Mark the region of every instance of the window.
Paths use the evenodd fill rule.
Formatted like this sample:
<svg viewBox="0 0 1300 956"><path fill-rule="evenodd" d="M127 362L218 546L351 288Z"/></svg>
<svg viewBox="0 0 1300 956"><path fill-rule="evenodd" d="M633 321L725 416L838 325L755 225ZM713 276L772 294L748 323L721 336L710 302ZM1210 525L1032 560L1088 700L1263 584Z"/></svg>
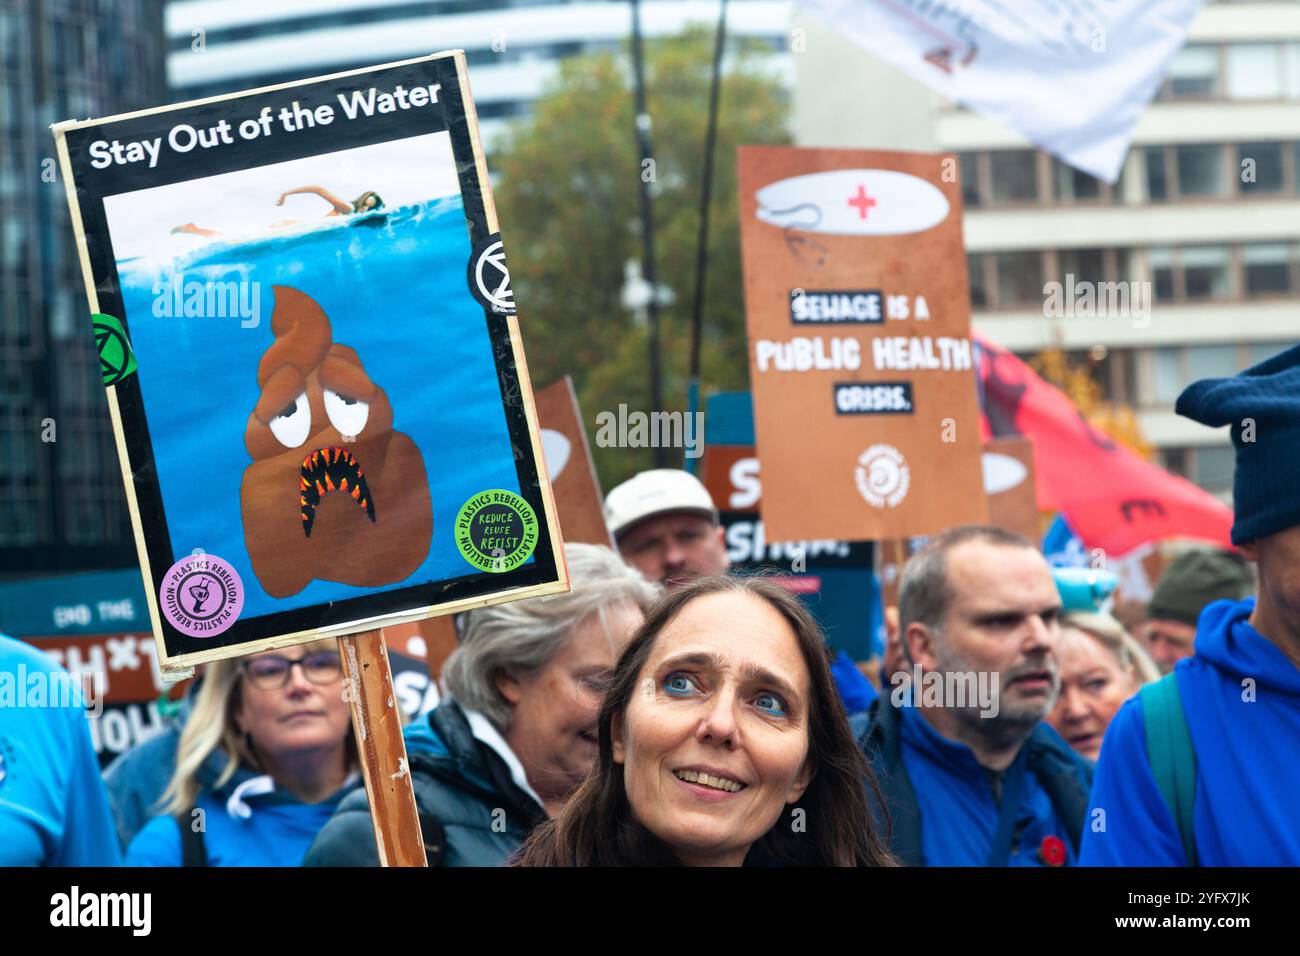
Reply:
<svg viewBox="0 0 1300 956"><path fill-rule="evenodd" d="M1036 169L1037 165L1036 154L1033 150L995 151L990 155L993 201L1002 203L1032 202L1037 199Z"/></svg>
<svg viewBox="0 0 1300 956"><path fill-rule="evenodd" d="M1190 299L1227 297L1230 293L1231 287L1229 272L1231 261L1230 249L1225 246L1188 247L1181 251L1186 297Z"/></svg>
<svg viewBox="0 0 1300 956"><path fill-rule="evenodd" d="M4 429L0 433L0 447L3 447L7 474L14 479L22 479L35 477L36 452L35 446L39 433L25 426L28 419L23 419L22 426L13 416L4 422ZM23 411L30 412L30 406Z"/></svg>
<svg viewBox="0 0 1300 956"><path fill-rule="evenodd" d="M1245 291L1247 295L1287 294L1291 288L1289 247L1284 243L1250 244L1244 246L1242 256L1245 274Z"/></svg>
<svg viewBox="0 0 1300 956"><path fill-rule="evenodd" d="M1179 349L1170 347L1162 347L1155 350L1155 400L1161 404L1173 404L1182 390L1183 384L1180 362Z"/></svg>
<svg viewBox="0 0 1300 956"><path fill-rule="evenodd" d="M1294 345L1295 342L1259 342L1251 343L1248 349L1249 365L1253 366L1277 355Z"/></svg>
<svg viewBox="0 0 1300 956"><path fill-rule="evenodd" d="M1188 478L1188 454L1186 448L1163 448L1160 453L1164 468L1171 473L1181 477Z"/></svg>
<svg viewBox="0 0 1300 956"><path fill-rule="evenodd" d="M1043 282L1041 256L1039 252L1005 252L997 254L996 265L998 288L998 305L1005 307L1043 300Z"/></svg>
<svg viewBox="0 0 1300 956"><path fill-rule="evenodd" d="M1178 191L1180 196L1217 196L1226 194L1221 147L1217 145L1184 145L1176 147L1176 162L1178 178Z"/></svg>
<svg viewBox="0 0 1300 956"><path fill-rule="evenodd" d="M1213 492L1232 489L1235 463L1235 449L1230 445L1225 446L1208 446L1198 448L1196 452L1196 482L1203 487Z"/></svg>
<svg viewBox="0 0 1300 956"><path fill-rule="evenodd" d="M1283 83L1283 95L1289 99L1300 99L1300 43L1294 42L1287 45L1285 52L1285 65Z"/></svg>
<svg viewBox="0 0 1300 956"><path fill-rule="evenodd" d="M1066 281L1067 276L1073 275L1075 283L1086 281L1099 283L1107 280L1104 251L1100 249L1081 249L1077 250L1063 250L1058 253L1059 277L1062 282Z"/></svg>
<svg viewBox="0 0 1300 956"><path fill-rule="evenodd" d="M24 219L17 217L7 218L3 225L3 231L0 235L0 266L17 272L24 267L25 248L24 250L25 236Z"/></svg>
<svg viewBox="0 0 1300 956"><path fill-rule="evenodd" d="M985 280L985 255L980 253L968 254L968 268L971 304L972 308L986 308L989 303L987 284Z"/></svg>
<svg viewBox="0 0 1300 956"><path fill-rule="evenodd" d="M35 522L38 511L22 501L10 500L0 505L0 542L13 546L35 544L38 539Z"/></svg>
<svg viewBox="0 0 1300 956"><path fill-rule="evenodd" d="M1251 44L1231 44L1226 51L1226 84L1228 97L1232 99L1279 99L1282 94L1280 45L1271 43L1255 43Z"/></svg>
<svg viewBox="0 0 1300 956"><path fill-rule="evenodd" d="M1188 382L1195 381L1205 378L1229 377L1235 375L1238 370L1237 361L1237 347L1234 343L1226 345L1201 345L1187 347L1188 367Z"/></svg>
<svg viewBox="0 0 1300 956"><path fill-rule="evenodd" d="M1201 99L1212 98L1218 95L1218 55L1215 47L1187 45L1170 60L1166 99Z"/></svg>
<svg viewBox="0 0 1300 956"><path fill-rule="evenodd" d="M1101 197L1101 181L1054 158L1052 162L1053 172L1053 198L1059 202L1072 202L1082 200L1095 200Z"/></svg>
<svg viewBox="0 0 1300 956"><path fill-rule="evenodd" d="M1154 283L1154 298L1158 301L1171 301L1175 298L1174 277L1174 255L1171 247L1152 247L1148 254L1149 265Z"/></svg>
<svg viewBox="0 0 1300 956"><path fill-rule="evenodd" d="M1165 165L1165 148L1160 146L1154 146L1145 148L1145 157L1147 176L1147 186L1148 196L1151 201L1164 201L1169 198L1167 177Z"/></svg>
<svg viewBox="0 0 1300 956"><path fill-rule="evenodd" d="M1284 189L1283 168L1283 147L1281 143L1261 143L1241 144L1237 149L1237 174L1240 180L1240 190L1242 194L1263 193L1279 193Z"/></svg>
<svg viewBox="0 0 1300 956"><path fill-rule="evenodd" d="M979 154L973 153L960 153L960 172L963 201L964 205L969 208L974 208L981 205L981 200L979 188Z"/></svg>

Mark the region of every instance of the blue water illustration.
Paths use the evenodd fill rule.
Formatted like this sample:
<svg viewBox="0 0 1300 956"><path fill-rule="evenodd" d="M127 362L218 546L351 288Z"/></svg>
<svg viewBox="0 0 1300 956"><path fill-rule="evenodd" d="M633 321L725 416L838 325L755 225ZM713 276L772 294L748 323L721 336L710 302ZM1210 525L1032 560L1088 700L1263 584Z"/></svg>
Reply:
<svg viewBox="0 0 1300 956"><path fill-rule="evenodd" d="M141 258L117 263L175 561L200 548L231 563L246 586L243 619L476 572L455 547L452 524L464 502L487 488L520 491L483 309L468 291L466 270L471 250L459 195L363 216L332 218L243 241L218 239L186 254L153 261ZM292 597L272 599L259 585L245 547L240 500L241 478L251 459L244 443L246 425L259 395L257 364L272 341L273 285L293 286L315 299L331 320L334 342L354 348L371 379L388 393L394 413L394 429L411 437L423 456L433 509L433 537L427 559L410 577L382 588L362 588L317 580ZM258 296L259 324L242 315L176 317L169 290L179 284L242 281L248 305Z"/></svg>

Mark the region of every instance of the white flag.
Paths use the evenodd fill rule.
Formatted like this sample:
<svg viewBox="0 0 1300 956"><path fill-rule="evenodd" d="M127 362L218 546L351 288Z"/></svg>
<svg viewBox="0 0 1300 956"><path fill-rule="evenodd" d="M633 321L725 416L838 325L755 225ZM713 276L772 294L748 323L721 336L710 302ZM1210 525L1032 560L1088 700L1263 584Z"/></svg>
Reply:
<svg viewBox="0 0 1300 956"><path fill-rule="evenodd" d="M1185 41L1187 27L1204 0L858 0L796 0L797 4L855 42L952 99L1011 128L1071 165L1113 184L1117 178L1136 123L1159 86L1168 62Z"/></svg>

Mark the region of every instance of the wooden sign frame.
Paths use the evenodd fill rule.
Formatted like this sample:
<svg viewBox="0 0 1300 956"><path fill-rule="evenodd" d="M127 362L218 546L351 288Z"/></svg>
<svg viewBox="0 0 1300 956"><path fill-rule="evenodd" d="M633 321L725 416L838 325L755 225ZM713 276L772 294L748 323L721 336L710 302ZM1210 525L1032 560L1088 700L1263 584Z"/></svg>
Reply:
<svg viewBox="0 0 1300 956"><path fill-rule="evenodd" d="M500 235L462 50L454 51L99 119L58 123L53 128L91 312L116 317L129 342L132 328L103 200L120 194L339 151L338 139L353 146L386 143L427 132L448 132L472 252L467 271L472 284L475 263ZM167 572L202 544L172 540L146 412L152 406L144 396L138 370L105 388L160 665L166 673L184 672L197 664L330 637L341 637L406 622L569 589L561 536L552 490L543 463L539 426L514 305L500 308L477 294L488 327L517 483L504 489L527 503L535 517L533 550L514 568L481 570L466 559L462 573L442 578L364 586L364 594L242 618L214 636L198 637L181 632L159 609ZM245 144L192 149L183 156L166 154L165 134L178 123L201 117L258 117L266 107L276 110L321 91L387 87L439 84L438 104L422 110L375 115L326 128L279 130L253 146L263 150L249 163ZM146 132L159 138L162 163L144 180L126 162L92 170L88 145L95 140L139 140ZM434 534L451 534L470 503L440 501L430 514ZM459 440L469 454L480 454L471 433ZM496 245L494 263L509 281L500 245ZM314 109L327 101L323 96L305 104ZM327 579L313 578L308 587Z"/></svg>

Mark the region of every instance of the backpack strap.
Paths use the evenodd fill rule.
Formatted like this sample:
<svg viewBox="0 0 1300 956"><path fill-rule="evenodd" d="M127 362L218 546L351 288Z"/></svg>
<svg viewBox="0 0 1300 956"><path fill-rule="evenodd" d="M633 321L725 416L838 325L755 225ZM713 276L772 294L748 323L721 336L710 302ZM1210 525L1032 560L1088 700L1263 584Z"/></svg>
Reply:
<svg viewBox="0 0 1300 956"><path fill-rule="evenodd" d="M1139 692L1143 709L1147 755L1157 785L1176 822L1189 866L1197 866L1193 813L1196 779L1196 757L1175 675L1170 673L1157 682L1143 686Z"/></svg>
<svg viewBox="0 0 1300 956"><path fill-rule="evenodd" d="M179 829L182 855L181 867L209 867L203 829L196 829L194 825L196 818L195 813L196 805L191 805L190 809L179 814L175 818Z"/></svg>

